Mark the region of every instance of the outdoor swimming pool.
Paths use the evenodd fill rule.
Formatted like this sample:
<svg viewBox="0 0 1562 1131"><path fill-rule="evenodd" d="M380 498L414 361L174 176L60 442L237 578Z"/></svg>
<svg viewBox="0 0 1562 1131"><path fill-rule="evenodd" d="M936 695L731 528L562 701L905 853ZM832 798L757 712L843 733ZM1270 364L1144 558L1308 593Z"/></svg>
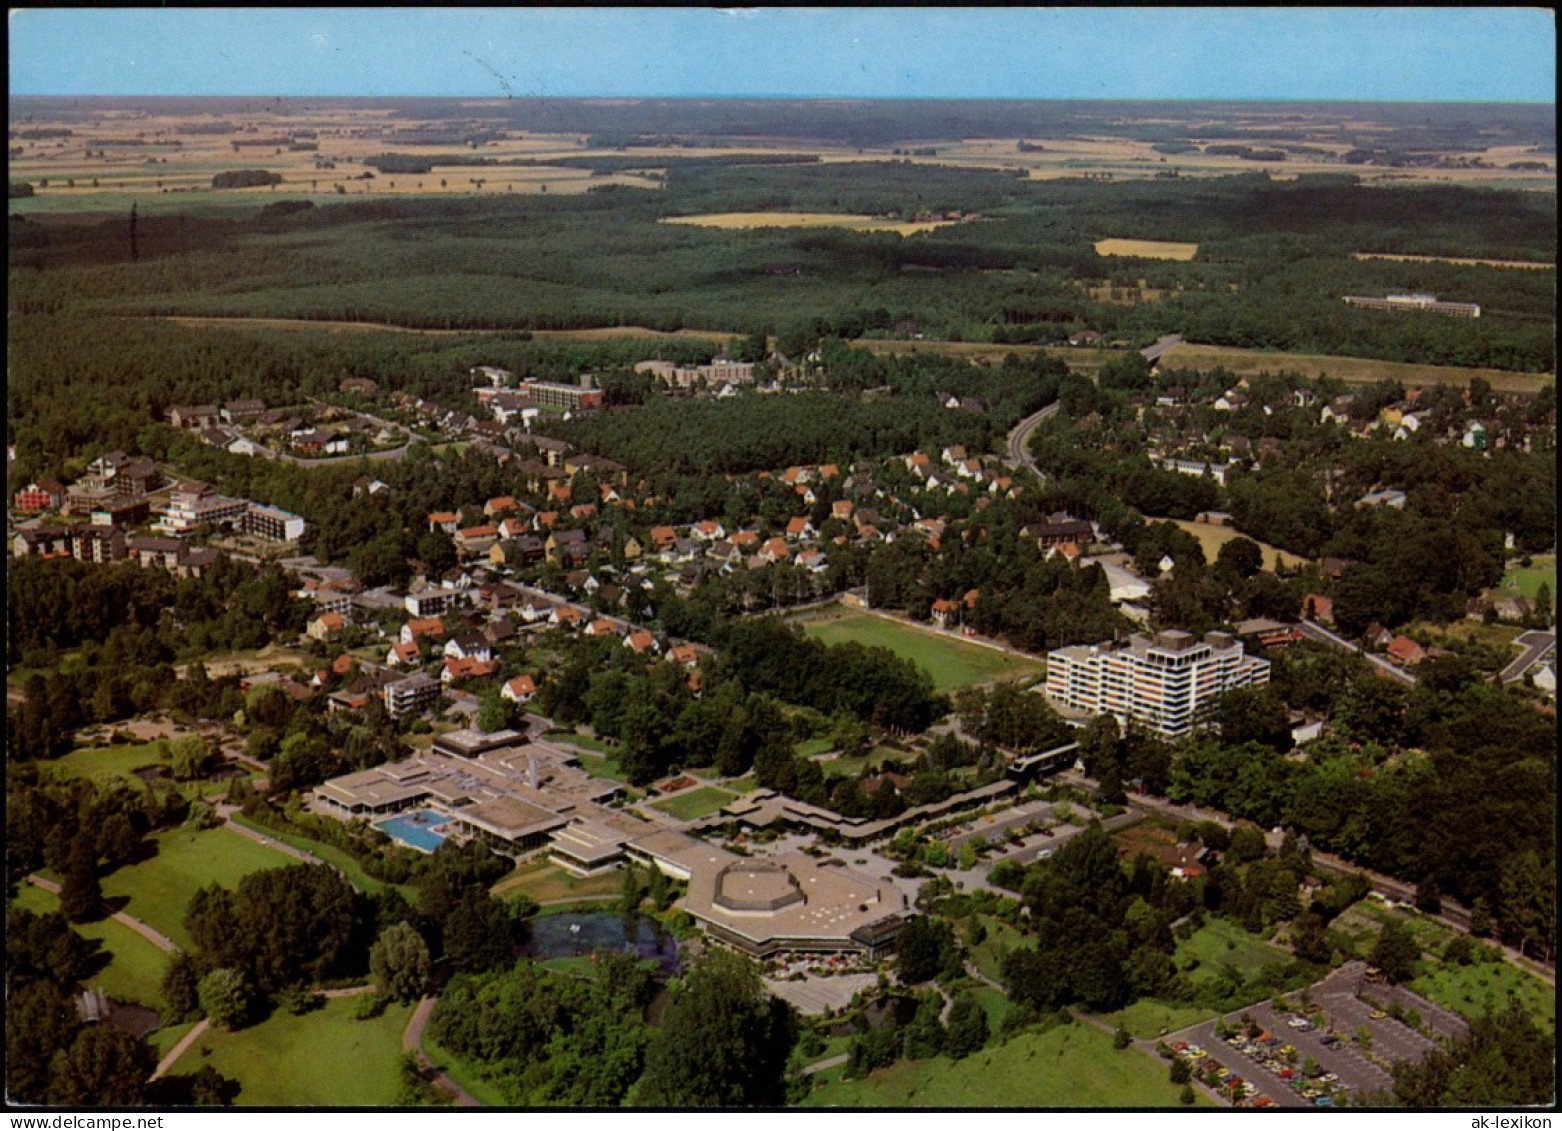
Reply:
<svg viewBox="0 0 1562 1131"><path fill-rule="evenodd" d="M420 809L375 823L373 827L385 833L398 842L426 853L432 853L445 840L445 835L435 830L435 826L443 825L449 818L431 809Z"/></svg>

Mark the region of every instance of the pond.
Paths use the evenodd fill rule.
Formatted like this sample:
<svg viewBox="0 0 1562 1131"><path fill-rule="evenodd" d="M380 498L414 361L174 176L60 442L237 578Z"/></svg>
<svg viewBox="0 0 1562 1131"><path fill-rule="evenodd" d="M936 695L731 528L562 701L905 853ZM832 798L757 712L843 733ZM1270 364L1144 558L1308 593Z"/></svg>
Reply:
<svg viewBox="0 0 1562 1131"><path fill-rule="evenodd" d="M541 915L529 921L529 937L521 951L528 956L542 960L589 955L600 950L631 952L644 959L655 959L665 974L677 973L679 969L677 942L658 921L639 916L629 917L618 913L598 911Z"/></svg>

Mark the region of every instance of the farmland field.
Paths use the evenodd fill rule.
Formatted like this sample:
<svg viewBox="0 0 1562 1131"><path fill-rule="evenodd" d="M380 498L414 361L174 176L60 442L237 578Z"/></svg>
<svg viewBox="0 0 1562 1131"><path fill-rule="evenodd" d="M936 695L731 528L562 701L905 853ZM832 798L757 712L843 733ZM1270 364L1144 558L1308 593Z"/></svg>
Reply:
<svg viewBox="0 0 1562 1131"><path fill-rule="evenodd" d="M349 997L329 1000L321 1008L296 1016L280 1010L258 1025L235 1032L210 1027L176 1063L173 1072L190 1072L208 1064L225 1076L238 1080L242 1089L236 1101L242 1106L389 1106L397 1101L402 1034L412 1009L409 1005L391 1004L377 1019L357 1020L358 1000Z"/></svg>
<svg viewBox="0 0 1562 1131"><path fill-rule="evenodd" d="M1239 377L1293 370L1309 377L1324 374L1354 384L1368 384L1383 380L1396 380L1408 387L1423 387L1450 384L1463 387L1477 376L1484 378L1496 392L1533 394L1556 379L1554 374L1524 373L1487 369L1424 365L1352 357L1268 351L1204 345L1176 344L1162 358L1162 367L1206 371L1221 367Z"/></svg>
<svg viewBox="0 0 1562 1131"><path fill-rule="evenodd" d="M803 622L806 633L831 645L851 641L870 646L885 647L899 656L910 660L932 676L936 690L943 691L1005 679L1040 675L1045 670L1042 661L1018 656L962 641L886 618L862 613L842 613L823 619L809 618Z"/></svg>
<svg viewBox="0 0 1562 1131"><path fill-rule="evenodd" d="M872 216L838 213L733 212L663 218L662 222L728 230L831 227L861 232L886 231L908 236L950 225L956 221L901 222Z"/></svg>
<svg viewBox="0 0 1562 1131"><path fill-rule="evenodd" d="M1106 257L1117 256L1190 261L1195 258L1199 245L1195 243L1115 238L1099 240L1093 245L1098 255Z"/></svg>
<svg viewBox="0 0 1562 1131"><path fill-rule="evenodd" d="M1180 1088L1169 1083L1164 1065L1134 1049L1113 1050L1111 1036L1077 1021L1040 1033L1023 1033L1002 1046L988 1047L958 1062L943 1056L927 1060L899 1062L859 1080L840 1081L840 1067L819 1074L825 1082L803 1101L803 1106L1030 1107L1136 1107L1176 1105Z"/></svg>
<svg viewBox="0 0 1562 1131"><path fill-rule="evenodd" d="M1183 520L1172 520L1180 528L1197 538L1208 560L1213 563L1222 545L1239 537L1247 537L1259 546L1263 554L1263 568L1272 571L1280 564L1295 568L1305 564L1305 560L1266 543L1260 542L1229 526L1223 527Z"/></svg>
<svg viewBox="0 0 1562 1131"><path fill-rule="evenodd" d="M715 813L735 798L736 794L714 787L706 786L680 793L665 800L653 803L651 807L684 821L693 821Z"/></svg>
<svg viewBox="0 0 1562 1131"><path fill-rule="evenodd" d="M131 916L146 922L187 950L192 945L182 923L188 901L199 889L213 883L232 888L248 873L298 863L293 857L258 844L224 826L198 832L175 830L152 838L158 846L156 857L121 869L104 878L101 885L106 898L125 897L129 900L123 909Z"/></svg>

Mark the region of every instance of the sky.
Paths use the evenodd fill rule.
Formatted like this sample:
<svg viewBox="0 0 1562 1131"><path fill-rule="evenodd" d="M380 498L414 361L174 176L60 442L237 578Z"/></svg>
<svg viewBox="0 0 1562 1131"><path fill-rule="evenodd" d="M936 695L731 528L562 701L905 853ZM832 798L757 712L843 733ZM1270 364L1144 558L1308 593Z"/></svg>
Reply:
<svg viewBox="0 0 1562 1131"><path fill-rule="evenodd" d="M390 8L24 9L8 14L11 95L181 95L563 97L722 97L1507 101L1554 102L1556 64L1554 14L1541 8L684 8Z"/></svg>

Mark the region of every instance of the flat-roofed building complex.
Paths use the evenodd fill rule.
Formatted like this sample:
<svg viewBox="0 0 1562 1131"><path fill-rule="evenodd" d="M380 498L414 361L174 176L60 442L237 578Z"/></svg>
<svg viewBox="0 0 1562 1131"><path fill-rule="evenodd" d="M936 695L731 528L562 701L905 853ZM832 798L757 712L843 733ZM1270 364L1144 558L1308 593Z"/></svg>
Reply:
<svg viewBox="0 0 1562 1131"><path fill-rule="evenodd" d="M1179 737L1209 718L1222 694L1235 688L1268 683L1269 661L1246 655L1243 644L1229 633L1208 632L1202 641L1187 632L1168 629L1151 638L1134 635L1126 645L1071 646L1048 653L1047 696L1070 709L1111 715L1124 724L1133 719L1168 737Z"/></svg>
<svg viewBox="0 0 1562 1131"><path fill-rule="evenodd" d="M273 506L250 502L241 520L241 528L244 533L269 541L286 542L297 540L305 533L306 523L302 517Z"/></svg>
<svg viewBox="0 0 1562 1131"><path fill-rule="evenodd" d="M587 411L602 407L602 392L587 385L571 385L531 380L522 380L517 391L543 407L572 411Z"/></svg>
<svg viewBox="0 0 1562 1131"><path fill-rule="evenodd" d="M641 361L634 367L636 373L647 373L677 388L687 389L701 384L712 386L723 383L730 384L752 384L754 380L755 363L734 361L724 358L715 358L710 364L687 366L664 360Z"/></svg>
<svg viewBox="0 0 1562 1131"><path fill-rule="evenodd" d="M310 803L314 811L341 819L378 819L414 807L431 807L446 817L449 830L461 838L482 841L498 852L513 858L546 847L550 837L579 820L602 820L610 811L599 807L620 793L618 784L592 777L579 768L572 757L551 747L525 743L523 736L510 732L503 745L462 739L453 745L465 749L483 748L474 758L452 753L444 735L440 748L329 780L312 791Z"/></svg>
<svg viewBox="0 0 1562 1131"><path fill-rule="evenodd" d="M1410 310L1421 310L1448 316L1479 319L1481 311L1479 304L1466 302L1455 302L1440 300L1434 295L1414 293L1388 295L1383 297L1344 295L1344 301L1349 305L1372 309L1401 311Z"/></svg>

